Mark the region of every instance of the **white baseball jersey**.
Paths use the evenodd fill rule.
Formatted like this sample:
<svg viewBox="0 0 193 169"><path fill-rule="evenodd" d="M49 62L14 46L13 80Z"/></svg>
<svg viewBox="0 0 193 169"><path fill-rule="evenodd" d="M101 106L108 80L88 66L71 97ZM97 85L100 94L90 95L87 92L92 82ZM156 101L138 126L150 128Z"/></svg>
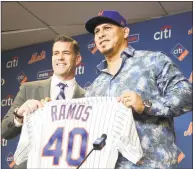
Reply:
<svg viewBox="0 0 193 169"><path fill-rule="evenodd" d="M35 112L25 116L20 138L14 157L16 164L19 164L28 159L27 168L76 168L82 161L93 147L93 142L103 134L107 134L106 145L101 151L97 150L93 151L92 153L83 164L80 168L114 168L118 157L118 151L126 158L135 164L139 161L143 154L138 135L136 129L131 110L122 105L122 103L118 103L115 97L94 97L90 98L86 98L67 100L57 100L45 104L44 108L40 109Z"/></svg>

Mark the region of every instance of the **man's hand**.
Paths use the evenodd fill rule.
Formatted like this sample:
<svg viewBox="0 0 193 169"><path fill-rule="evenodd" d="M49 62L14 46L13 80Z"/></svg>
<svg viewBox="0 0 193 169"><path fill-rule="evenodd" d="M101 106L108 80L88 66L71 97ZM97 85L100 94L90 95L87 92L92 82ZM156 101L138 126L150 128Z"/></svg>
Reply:
<svg viewBox="0 0 193 169"><path fill-rule="evenodd" d="M143 101L141 97L141 96L136 93L132 91L128 92L126 92L121 95L118 99L118 102L122 102L124 106L125 105L127 108L131 108L130 107L134 109L134 111L140 114L142 114L144 110L145 106L144 107Z"/></svg>
<svg viewBox="0 0 193 169"><path fill-rule="evenodd" d="M39 108L43 107L43 105L40 101L36 100L28 100L18 109L17 114L21 116L24 116L24 113L31 113L38 109Z"/></svg>
<svg viewBox="0 0 193 169"><path fill-rule="evenodd" d="M51 98L47 97L45 99L41 99L41 103L44 104L47 102L51 101Z"/></svg>

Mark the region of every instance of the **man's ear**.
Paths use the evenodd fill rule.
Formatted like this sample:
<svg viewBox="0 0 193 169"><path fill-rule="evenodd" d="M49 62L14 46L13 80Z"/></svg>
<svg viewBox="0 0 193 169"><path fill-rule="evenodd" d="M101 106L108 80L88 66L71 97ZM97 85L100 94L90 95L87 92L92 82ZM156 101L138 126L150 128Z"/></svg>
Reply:
<svg viewBox="0 0 193 169"><path fill-rule="evenodd" d="M80 64L82 60L82 58L80 54L79 53L76 57L76 66Z"/></svg>
<svg viewBox="0 0 193 169"><path fill-rule="evenodd" d="M129 35L130 31L131 30L127 27L125 27L124 30L124 38L127 39Z"/></svg>

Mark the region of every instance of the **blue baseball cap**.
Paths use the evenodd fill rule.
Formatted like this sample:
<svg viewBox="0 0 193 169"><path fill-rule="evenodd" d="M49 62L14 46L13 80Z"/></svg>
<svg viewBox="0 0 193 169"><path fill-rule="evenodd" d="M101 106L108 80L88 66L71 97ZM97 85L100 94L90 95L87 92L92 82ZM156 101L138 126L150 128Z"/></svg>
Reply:
<svg viewBox="0 0 193 169"><path fill-rule="evenodd" d="M91 33L94 34L94 31L95 27L101 24L106 23L111 23L121 27L127 27L127 22L125 18L116 11L112 10L107 11L106 9L106 11L102 11L98 13L98 16L92 18L87 21L85 25L86 30Z"/></svg>

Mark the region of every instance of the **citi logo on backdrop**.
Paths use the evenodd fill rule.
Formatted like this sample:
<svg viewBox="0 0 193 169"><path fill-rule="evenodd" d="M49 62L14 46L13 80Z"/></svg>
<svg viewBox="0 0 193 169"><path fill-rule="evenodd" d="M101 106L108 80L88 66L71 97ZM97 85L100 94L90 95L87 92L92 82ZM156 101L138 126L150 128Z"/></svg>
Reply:
<svg viewBox="0 0 193 169"><path fill-rule="evenodd" d="M94 39L93 39L90 41L89 42L87 46L88 50L93 54L95 54L97 50L98 50L94 41Z"/></svg>
<svg viewBox="0 0 193 169"><path fill-rule="evenodd" d="M11 106L13 102L14 98L13 96L9 94L8 96L7 94L7 97L1 100L1 105L2 107Z"/></svg>
<svg viewBox="0 0 193 169"><path fill-rule="evenodd" d="M15 56L11 58L13 59L9 61L6 63L6 68L13 68L18 66L18 58L19 57Z"/></svg>
<svg viewBox="0 0 193 169"><path fill-rule="evenodd" d="M83 75L84 73L85 68L84 63L80 63L76 68L75 75Z"/></svg>
<svg viewBox="0 0 193 169"><path fill-rule="evenodd" d="M189 53L189 51L183 46L179 43L178 44L177 43L173 49L172 49L171 53L180 61L184 60L184 59Z"/></svg>
<svg viewBox="0 0 193 169"><path fill-rule="evenodd" d="M46 59L46 53L47 52L43 51L39 53L38 52L31 55L33 56L31 58L28 62L28 64L32 64L39 61Z"/></svg>
<svg viewBox="0 0 193 169"><path fill-rule="evenodd" d="M5 83L5 81L2 77L1 79L1 85L2 87Z"/></svg>
<svg viewBox="0 0 193 169"><path fill-rule="evenodd" d="M7 163L10 168L14 168L13 167L15 164L14 160L14 156L12 152L10 152L7 156L5 160L6 160Z"/></svg>
<svg viewBox="0 0 193 169"><path fill-rule="evenodd" d="M25 76L24 72L21 71L17 76L16 78L19 83L21 84L25 83L28 79L26 75Z"/></svg>
<svg viewBox="0 0 193 169"><path fill-rule="evenodd" d="M162 26L164 27L160 28L160 31L156 32L155 31L154 38L156 40L168 39L171 38L172 32L172 26L166 25L167 26Z"/></svg>
<svg viewBox="0 0 193 169"><path fill-rule="evenodd" d="M3 138L2 140L1 138L1 146L6 147L8 145L8 141L7 140Z"/></svg>

